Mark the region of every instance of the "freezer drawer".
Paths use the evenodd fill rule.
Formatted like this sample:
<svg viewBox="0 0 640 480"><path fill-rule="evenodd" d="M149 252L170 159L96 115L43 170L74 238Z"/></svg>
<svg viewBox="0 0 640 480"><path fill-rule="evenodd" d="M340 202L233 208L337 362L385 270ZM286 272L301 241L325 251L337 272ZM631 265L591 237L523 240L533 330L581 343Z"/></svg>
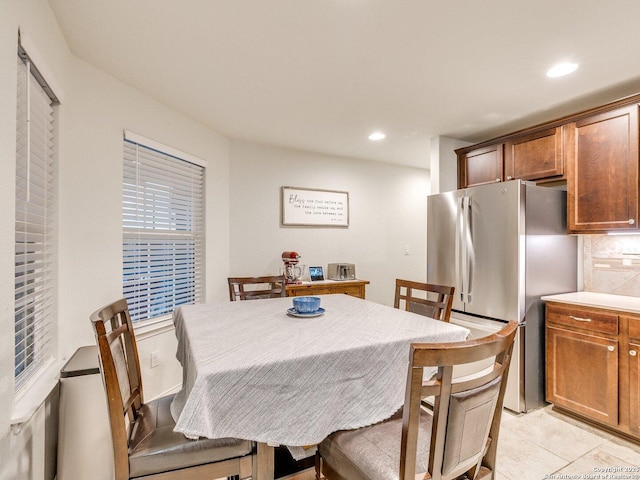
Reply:
<svg viewBox="0 0 640 480"><path fill-rule="evenodd" d="M522 325L517 330L504 400L504 407L518 413L523 411L523 403L520 392L520 377L521 349L520 345L522 334ZM455 312L451 316L450 322L464 327L470 330L471 334L470 338L479 338L496 332L503 328L506 324L502 322L486 319L475 318ZM491 359L486 359L481 361L454 367L454 378L468 375L479 372L493 364Z"/></svg>

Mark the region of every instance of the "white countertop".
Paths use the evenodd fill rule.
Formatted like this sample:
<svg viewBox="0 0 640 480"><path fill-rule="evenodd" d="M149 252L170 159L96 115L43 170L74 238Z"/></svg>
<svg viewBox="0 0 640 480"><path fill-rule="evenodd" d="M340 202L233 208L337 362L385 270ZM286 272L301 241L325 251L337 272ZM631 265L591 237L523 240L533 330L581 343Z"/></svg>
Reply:
<svg viewBox="0 0 640 480"><path fill-rule="evenodd" d="M542 300L547 301L561 302L565 303L598 308L606 308L633 313L640 313L640 297L626 296L582 291L562 294L542 296Z"/></svg>

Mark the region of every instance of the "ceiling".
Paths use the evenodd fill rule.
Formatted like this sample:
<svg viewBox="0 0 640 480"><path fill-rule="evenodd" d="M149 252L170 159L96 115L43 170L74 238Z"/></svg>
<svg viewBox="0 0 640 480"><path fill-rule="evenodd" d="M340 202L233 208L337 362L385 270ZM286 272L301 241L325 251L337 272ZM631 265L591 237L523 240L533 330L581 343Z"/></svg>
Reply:
<svg viewBox="0 0 640 480"><path fill-rule="evenodd" d="M48 0L73 54L150 96L227 137L320 153L428 168L430 138L441 135L475 143L640 91L640 43L637 32L640 4L637 0L538 0L525 2L506 0ZM580 63L577 73L550 80L544 72L562 59ZM366 138L373 130L384 130L387 139L373 143Z"/></svg>

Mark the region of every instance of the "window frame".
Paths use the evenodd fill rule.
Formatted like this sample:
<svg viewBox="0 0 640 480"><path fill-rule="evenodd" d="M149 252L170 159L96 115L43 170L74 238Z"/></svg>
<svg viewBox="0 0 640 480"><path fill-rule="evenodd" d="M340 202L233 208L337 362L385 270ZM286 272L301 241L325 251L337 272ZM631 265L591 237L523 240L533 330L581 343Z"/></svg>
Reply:
<svg viewBox="0 0 640 480"><path fill-rule="evenodd" d="M55 107L61 102L49 84L56 84L37 51L27 36L19 31L16 71L16 154L15 189L14 316L14 390L17 398L22 399L33 390L40 390L41 378L50 376L51 369L56 368L58 319L57 314L57 167L56 149L58 142L57 123ZM41 64L36 67L33 60L34 56Z"/></svg>
<svg viewBox="0 0 640 480"><path fill-rule="evenodd" d="M205 292L205 231L206 161L194 156L132 132L125 129L123 143L122 223L122 257L123 295L127 299L136 330L148 331L166 328L175 308L180 305L203 302ZM185 277L187 281L186 293L176 298L155 301L150 297L163 291L158 281L172 284L168 290L175 297L176 283L183 284ZM175 199L169 190L190 179L196 187L190 197L177 193ZM166 197L158 202L162 204L160 213L150 192L149 181ZM169 263L174 267L178 265L192 267L193 272L169 273L165 267ZM152 317L148 315L158 305L163 305L164 312ZM178 169L173 178L166 177L166 172L174 172L174 167ZM181 239L186 247L178 248ZM161 177L157 173L160 169L164 172ZM193 230L187 230L187 224L192 226ZM194 253L191 261L190 252L192 248ZM145 281L151 286L143 288ZM191 215L186 213L191 205ZM166 185L159 182L166 179ZM172 264L168 258L175 258ZM158 275L155 282L152 275Z"/></svg>

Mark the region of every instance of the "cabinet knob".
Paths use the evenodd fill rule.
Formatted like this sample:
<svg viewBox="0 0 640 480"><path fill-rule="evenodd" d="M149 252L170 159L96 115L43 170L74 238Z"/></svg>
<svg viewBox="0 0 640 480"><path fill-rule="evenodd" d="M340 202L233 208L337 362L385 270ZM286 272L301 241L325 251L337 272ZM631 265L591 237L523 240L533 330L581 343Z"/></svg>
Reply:
<svg viewBox="0 0 640 480"><path fill-rule="evenodd" d="M514 178L511 176L507 176L506 180L507 178L507 180L511 180Z"/></svg>
<svg viewBox="0 0 640 480"><path fill-rule="evenodd" d="M630 350L629 353L630 356L635 357L637 354L638 353L634 350Z"/></svg>
<svg viewBox="0 0 640 480"><path fill-rule="evenodd" d="M610 345L607 347L608 351L613 352L615 349L615 347Z"/></svg>
<svg viewBox="0 0 640 480"><path fill-rule="evenodd" d="M500 178L496 178L496 182L500 182L502 180Z"/></svg>
<svg viewBox="0 0 640 480"><path fill-rule="evenodd" d="M629 219L628 222L630 225L634 225L635 224L635 220L633 219Z"/></svg>

